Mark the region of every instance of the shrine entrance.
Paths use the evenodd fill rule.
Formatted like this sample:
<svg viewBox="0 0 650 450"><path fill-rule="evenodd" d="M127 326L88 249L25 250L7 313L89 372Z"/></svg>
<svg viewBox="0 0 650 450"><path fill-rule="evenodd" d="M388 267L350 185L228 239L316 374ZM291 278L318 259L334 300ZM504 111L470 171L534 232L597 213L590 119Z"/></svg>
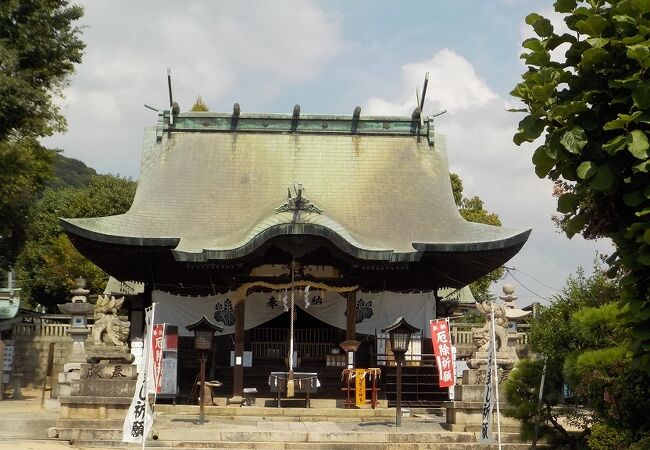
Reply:
<svg viewBox="0 0 650 450"><path fill-rule="evenodd" d="M354 366L361 368L386 367L381 374L389 401L393 386L391 356L384 337L375 337L378 331L401 317L427 334L428 320L436 318L437 289L460 289L506 263L523 245L531 231L466 222L458 212L449 181L445 139L434 133L433 118L422 115L420 107L409 116L364 117L356 107L353 115L301 115L299 106L290 114L241 114L238 105L232 113L160 111L156 125L147 128L143 155L146 160L131 208L126 213L110 217L61 219L62 225L76 249L116 279L144 282L144 291L135 311L157 303L156 323L177 324L179 332L177 368L181 397L194 386L200 360L186 327L204 315L223 328L208 359L208 378L223 382L216 394L234 400L240 399L246 388L257 388L261 396L269 392L268 378L272 371L287 371L295 351L298 370L316 372L322 385L317 395L341 399L342 350L337 354L341 341L361 341ZM404 400L410 395L415 403L423 399L422 390L433 393L435 368L422 356L411 361L415 376L405 377ZM296 319L291 321L278 300L289 294ZM323 302L312 302L307 292L320 292Z"/></svg>
<svg viewBox="0 0 650 450"><path fill-rule="evenodd" d="M339 360L333 356L341 356L341 350L338 344L344 340L346 331L332 326L314 317L304 310L297 308L294 326L294 350L296 354L298 368L305 364L312 365L332 366ZM285 367L289 365L286 361L289 345L289 333L288 324L290 319L289 312L285 313L257 327L250 330L250 348L254 361L274 361ZM341 359L343 365L345 361Z"/></svg>
<svg viewBox="0 0 650 450"><path fill-rule="evenodd" d="M346 355L338 344L346 339L346 330L335 327L320 320L300 308L296 308L294 327L294 371L317 373L320 386L317 393L312 394L312 398L342 398L341 390L342 384L341 375L346 363ZM288 371L289 326L290 312L285 312L280 315L244 333L244 348L245 362L249 357L252 365L243 367L243 388L257 388L258 397L270 398L274 396L269 389L269 375L273 372ZM233 383L233 369L230 363L230 353L234 348L233 334L217 337L216 346L224 349L215 351L214 376L224 384L220 390L226 394L232 391ZM371 335L357 334L357 339L362 343L357 353L357 366L366 367L375 359L375 337Z"/></svg>

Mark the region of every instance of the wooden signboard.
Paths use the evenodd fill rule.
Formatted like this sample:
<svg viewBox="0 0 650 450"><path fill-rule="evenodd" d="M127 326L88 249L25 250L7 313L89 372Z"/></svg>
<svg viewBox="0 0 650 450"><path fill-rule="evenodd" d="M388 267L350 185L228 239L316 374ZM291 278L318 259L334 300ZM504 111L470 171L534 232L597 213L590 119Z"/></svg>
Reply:
<svg viewBox="0 0 650 450"><path fill-rule="evenodd" d="M355 369L355 380L356 402L356 406L364 406L366 403L366 382L365 373L366 373L365 369Z"/></svg>

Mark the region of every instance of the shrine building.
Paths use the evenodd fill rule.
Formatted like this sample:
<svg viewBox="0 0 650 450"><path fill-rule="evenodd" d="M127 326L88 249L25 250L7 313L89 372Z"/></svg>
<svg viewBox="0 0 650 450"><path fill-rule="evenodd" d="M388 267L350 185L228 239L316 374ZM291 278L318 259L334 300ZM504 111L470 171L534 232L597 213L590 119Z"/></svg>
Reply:
<svg viewBox="0 0 650 450"><path fill-rule="evenodd" d="M453 199L444 137L434 132L433 118L423 116L417 108L411 117L365 117L358 106L352 115L304 115L297 104L292 114L244 113L236 103L231 113L160 111L157 124L146 129L137 191L129 212L117 216L61 220L64 228L77 250L118 280L144 283L144 293L130 302L130 315L136 335L140 333L144 307L156 302L156 322L179 326L178 382L182 394L190 391L198 371L198 357L186 326L205 316L224 329L214 339L214 350L208 359L209 379L220 379L224 396L241 396L243 388L256 387L260 396L269 391L268 379L271 372L287 370L291 301L295 304L293 336L296 370L319 373L320 397L341 398L341 371L347 362L338 344L346 340L360 341L355 366L382 368L381 395L391 403L395 388L389 350L381 330L401 316L422 331L414 340L404 372L403 404L433 404L447 397L439 392L427 322L437 317L447 293L460 289L506 263L521 249L531 232L468 222L461 217Z"/></svg>

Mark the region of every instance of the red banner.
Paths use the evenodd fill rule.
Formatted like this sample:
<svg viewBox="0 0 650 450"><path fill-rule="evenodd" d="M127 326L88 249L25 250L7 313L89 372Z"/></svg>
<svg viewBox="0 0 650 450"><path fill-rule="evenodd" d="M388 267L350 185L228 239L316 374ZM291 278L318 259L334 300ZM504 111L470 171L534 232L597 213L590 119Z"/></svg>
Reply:
<svg viewBox="0 0 650 450"><path fill-rule="evenodd" d="M439 387L452 387L455 383L455 370L452 352L452 346L448 319L442 319L440 320L434 320L430 321L430 327L433 346L438 368L439 378Z"/></svg>
<svg viewBox="0 0 650 450"><path fill-rule="evenodd" d="M162 384L162 361L164 337L164 324L157 324L153 326L152 335L152 349L153 377L156 393L160 393Z"/></svg>

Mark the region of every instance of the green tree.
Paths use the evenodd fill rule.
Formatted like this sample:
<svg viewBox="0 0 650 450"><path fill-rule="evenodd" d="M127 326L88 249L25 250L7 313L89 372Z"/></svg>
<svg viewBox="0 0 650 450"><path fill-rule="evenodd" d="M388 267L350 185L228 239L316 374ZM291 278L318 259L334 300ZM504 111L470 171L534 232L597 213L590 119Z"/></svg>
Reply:
<svg viewBox="0 0 650 450"><path fill-rule="evenodd" d="M0 267L7 269L12 266L26 238L25 225L29 207L33 202L36 194L42 187L49 175L53 154L38 144L35 139L30 137L19 140L0 140Z"/></svg>
<svg viewBox="0 0 650 450"><path fill-rule="evenodd" d="M536 360L522 360L504 384L505 397L515 407L507 413L524 421L524 431L529 437L538 416L537 403L542 367L546 362L547 372L541 413L542 433L558 445L563 444L573 448L587 445L590 438L590 448L600 448L590 436L592 432L603 442L618 442L624 448L648 435L650 431L650 420L644 412L650 402L650 391L644 371L633 368L630 362L630 333L621 317L625 310L621 310L619 280L609 280L596 262L593 276L587 277L581 268L569 279L561 294L555 297L551 305L542 309L540 316L532 321L529 338L532 349L544 358ZM584 409L563 404L562 388L565 384L569 386L573 403L583 405ZM562 425L561 416L568 418L571 424L582 429L581 433L572 433Z"/></svg>
<svg viewBox="0 0 650 450"><path fill-rule="evenodd" d="M195 101L195 102L191 108L190 111L197 112L205 112L209 111L209 107L207 105L203 100L201 96L198 96Z"/></svg>
<svg viewBox="0 0 650 450"><path fill-rule="evenodd" d="M65 120L54 101L54 97L59 97L75 67L81 60L84 45L79 38L82 30L73 24L83 15L83 9L78 6L70 6L68 0L7 0L0 3L0 184L0 267L6 268L13 264L25 238L25 221L27 208L41 189L50 174L54 153L39 145L37 138L65 130Z"/></svg>
<svg viewBox="0 0 650 450"><path fill-rule="evenodd" d="M610 273L621 272L622 299L629 307L628 322L633 331L633 347L637 363L650 370L650 256L650 146L647 135L650 129L650 2L643 0L559 0L554 3L555 11L563 15L565 23L572 33L558 34L548 19L534 13L525 18L537 36L523 41L525 52L521 56L529 68L511 94L525 103L526 116L520 121L514 143L532 142L543 135L543 143L537 147L532 158L537 176L557 182L559 224L570 238L579 232L586 238L608 237L615 243L616 251L608 261L611 265ZM562 49L564 56L558 61L553 59L551 52Z"/></svg>
<svg viewBox="0 0 650 450"><path fill-rule="evenodd" d="M461 215L467 221L497 226L502 226L501 222L497 214L489 212L485 210L483 201L477 196L469 198L464 197L462 180L456 173L450 173L453 197ZM493 283L498 281L503 277L505 269L501 267L492 272L471 284L470 288L475 298L482 300L491 299L494 297L490 292L489 288Z"/></svg>
<svg viewBox="0 0 650 450"><path fill-rule="evenodd" d="M69 77L74 71L75 64L80 63L85 45L80 39L81 29L73 24L83 15L83 9L79 6L70 6L68 0L5 0L0 5L0 88L0 96L3 100L0 104L0 140L12 135L39 137L50 135L56 131L63 131L65 127L65 120L53 100L54 96L59 96Z"/></svg>
<svg viewBox="0 0 650 450"><path fill-rule="evenodd" d="M87 166L83 162L73 158L66 157L60 154L56 154L54 160L52 176L46 181L46 186L50 188L79 187L89 184L92 177L97 174L95 170Z"/></svg>
<svg viewBox="0 0 650 450"><path fill-rule="evenodd" d="M59 217L94 217L121 214L128 210L135 194L136 183L128 179L107 175L96 175L87 186L45 190L42 198L35 203L29 213L29 224L27 230L27 241L18 259L17 271L24 295L33 305L40 304L51 310L56 309L56 304L64 302L74 284L74 278L83 275L88 281L89 288L94 293L101 292L108 278L106 274L76 251L61 228L59 221Z"/></svg>
<svg viewBox="0 0 650 450"><path fill-rule="evenodd" d="M7 268L13 264L24 242L27 209L43 186L51 172L54 153L40 145L37 138L65 130L65 121L53 99L59 96L74 68L81 60L84 45L79 38L80 28L73 25L84 13L80 6L69 6L69 2L64 0L8 0L0 3L0 184L0 267Z"/></svg>

